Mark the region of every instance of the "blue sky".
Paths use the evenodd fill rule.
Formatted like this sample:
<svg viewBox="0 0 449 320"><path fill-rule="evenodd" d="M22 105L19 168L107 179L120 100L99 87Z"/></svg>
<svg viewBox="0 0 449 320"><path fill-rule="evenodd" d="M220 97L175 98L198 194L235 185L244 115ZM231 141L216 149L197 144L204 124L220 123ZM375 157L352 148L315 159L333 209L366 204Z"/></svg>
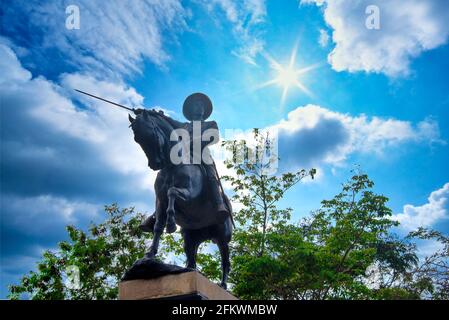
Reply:
<svg viewBox="0 0 449 320"><path fill-rule="evenodd" d="M448 36L449 4L443 0L415 0L399 1L377 0L348 2L327 0L279 1L248 0L142 1L6 1L1 3L0 54L1 141L1 297L5 297L7 285L17 281L22 274L32 269L43 250L54 247L65 236L64 225L73 224L83 227L102 218L102 205L117 202L122 206L134 205L141 211L152 212L154 199L152 185L155 175L146 165L145 156L134 142L127 124L126 112L75 94L72 88L78 88L130 106L162 107L180 121L182 102L189 93L200 91L209 95L214 103L212 118L218 122L221 130L273 126L279 129L281 170L316 167L319 173L316 181L300 184L289 192L281 205L293 207L295 221L318 207L322 199L332 197L350 175L350 170L357 164L376 182L376 190L391 198L389 204L402 224L398 232L404 234L421 224L448 233L449 161L449 55ZM295 69L317 66L297 78L311 92L308 94L293 85L282 102L283 86L276 84L260 88L261 84L279 76L268 57L286 67L296 46ZM66 29L66 6L76 3L80 13L80 29ZM372 30L365 27L367 5L379 7L380 29Z"/></svg>

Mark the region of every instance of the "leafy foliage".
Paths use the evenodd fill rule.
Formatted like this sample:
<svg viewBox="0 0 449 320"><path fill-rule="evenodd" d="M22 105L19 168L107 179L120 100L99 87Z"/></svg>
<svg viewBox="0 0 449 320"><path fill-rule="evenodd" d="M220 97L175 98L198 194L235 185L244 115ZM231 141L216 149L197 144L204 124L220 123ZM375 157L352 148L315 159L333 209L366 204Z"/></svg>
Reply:
<svg viewBox="0 0 449 320"><path fill-rule="evenodd" d="M133 208L120 210L117 205L105 206L107 217L106 222L96 225L91 225L87 233L73 226L67 226L69 241L63 241L59 243L57 252L47 251L43 254L42 260L38 264L38 272L33 271L23 277L19 285L10 286L10 299L20 299L24 294L29 298L38 300L43 299L115 299L118 294L118 282L126 269L130 267L135 260L142 257L145 251L146 241L138 227L143 218L143 214L134 214ZM79 269L80 288L75 288L65 285L67 278L67 270L74 266Z"/></svg>
<svg viewBox="0 0 449 320"><path fill-rule="evenodd" d="M283 243L283 236L288 237L292 228L288 224L291 217L292 208L279 209L276 205L286 191L306 177L314 177L315 169L308 171L303 170L293 173L285 173L278 176L269 174L277 156L272 151L270 147L274 140L267 134L263 134L256 128L253 133L255 144L252 148L248 147L245 141L224 141L224 145L233 155L226 162L226 167L234 170L235 176L228 175L221 178L230 183L234 191L233 202L239 204L240 209L234 213L234 218L238 226L234 233L231 249L231 264L233 268L230 275L230 281L233 285L233 291L242 298L271 298L277 289L270 286L285 282L285 276L289 274L289 265L279 256L284 253L280 250Z"/></svg>
<svg viewBox="0 0 449 320"><path fill-rule="evenodd" d="M387 206L388 198L373 191L374 184L367 175L356 172L333 199L321 201L321 208L296 224L290 222L292 208L279 209L277 203L291 187L306 177L314 178L315 170L284 174L277 176L265 174L267 163L257 150L250 150L243 141L229 141L224 144L232 151L243 149L247 158L257 159L251 162L244 158L232 157L227 163L228 168L234 169L236 175L222 177L233 185L235 202L240 204L241 209L234 213L238 225L232 245L232 266L231 279L234 293L243 299L413 299L426 298L441 299L447 297L449 276L448 269L448 238L434 231L420 230L403 239L398 239L391 231L399 224L392 219L391 209ZM416 244L411 241L417 238L434 240L443 244L444 248L419 262ZM259 146L270 145L269 136L264 136L255 129L254 134Z"/></svg>
<svg viewBox="0 0 449 320"><path fill-rule="evenodd" d="M416 296L448 300L449 298L449 237L437 231L424 228L421 228L409 234L407 238L412 239L429 240L437 242L441 245L441 249L437 250L429 256L424 257L421 261L417 261L414 268L410 270L406 270L402 278L403 282L400 286L402 289L412 293Z"/></svg>
<svg viewBox="0 0 449 320"><path fill-rule="evenodd" d="M236 227L231 244L231 266L230 283L232 292L242 299L449 299L449 237L437 231L420 228L401 240L391 232L398 224L392 217L391 209L387 206L388 198L373 191L374 184L366 174L356 172L342 187L341 191L331 199L322 201L319 209L297 223L291 222L292 208L279 208L278 203L290 188L305 178L313 178L316 173L314 169L276 175L270 174L269 170L275 155L270 154L270 137L255 130L256 148L251 149L243 141L228 141L223 144L235 155L225 163L236 174L222 177L232 185L234 194L232 199L239 209L234 212ZM117 284L123 273L134 261L143 256L148 243L138 227L144 217L132 209L120 209L115 205L105 207L107 218L103 223L91 226L87 234L73 226L67 226L69 241L60 242L57 252L46 251L38 265L38 270L25 275L19 285L10 286L10 298L15 299L26 297L34 299L117 299ZM204 249L204 244L197 257L197 266L210 280L219 280L221 274L219 252ZM161 258L179 263L184 256L180 233L176 233L163 236L160 250ZM420 257L417 250L417 242L430 240L439 243L442 248L426 257ZM72 289L66 285L67 270L71 266L78 266L80 274L80 288ZM243 157L236 156L236 150L243 150Z"/></svg>

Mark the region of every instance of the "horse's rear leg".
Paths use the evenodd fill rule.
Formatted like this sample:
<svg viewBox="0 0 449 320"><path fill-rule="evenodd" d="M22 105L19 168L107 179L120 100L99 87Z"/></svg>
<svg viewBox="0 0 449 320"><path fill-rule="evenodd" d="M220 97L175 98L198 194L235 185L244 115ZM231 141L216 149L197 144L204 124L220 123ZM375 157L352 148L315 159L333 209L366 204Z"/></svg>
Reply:
<svg viewBox="0 0 449 320"><path fill-rule="evenodd" d="M194 233L196 231L185 230L184 232L183 230L184 249L186 257L186 267L189 268L196 269L196 257L199 245L200 245L201 241L201 240L196 237Z"/></svg>
<svg viewBox="0 0 449 320"><path fill-rule="evenodd" d="M221 257L222 275L222 280L220 285L225 289L227 288L228 275L230 271L229 246L229 242L231 241L232 233L232 221L229 216L228 219L224 221L224 223L215 226L215 230L212 231L216 236L214 240L217 244L220 252Z"/></svg>
<svg viewBox="0 0 449 320"><path fill-rule="evenodd" d="M221 241L217 243L220 253L221 257L222 275L222 280L220 285L222 288L227 289L227 285L228 275L230 271L229 247L228 242L222 241Z"/></svg>

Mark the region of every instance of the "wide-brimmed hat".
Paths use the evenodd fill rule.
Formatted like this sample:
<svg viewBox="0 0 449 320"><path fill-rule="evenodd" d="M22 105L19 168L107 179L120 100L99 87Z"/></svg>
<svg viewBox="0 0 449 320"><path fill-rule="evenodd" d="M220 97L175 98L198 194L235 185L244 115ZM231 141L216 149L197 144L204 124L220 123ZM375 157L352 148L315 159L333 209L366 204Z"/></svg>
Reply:
<svg viewBox="0 0 449 320"><path fill-rule="evenodd" d="M191 112L192 106L192 105L196 104L200 104L204 110L203 119L200 120L204 120L206 119L211 115L213 107L212 108L212 103L208 96L202 93L193 93L186 98L183 105L183 113L184 115L187 119L193 121ZM198 120L200 119L196 119L194 120Z"/></svg>

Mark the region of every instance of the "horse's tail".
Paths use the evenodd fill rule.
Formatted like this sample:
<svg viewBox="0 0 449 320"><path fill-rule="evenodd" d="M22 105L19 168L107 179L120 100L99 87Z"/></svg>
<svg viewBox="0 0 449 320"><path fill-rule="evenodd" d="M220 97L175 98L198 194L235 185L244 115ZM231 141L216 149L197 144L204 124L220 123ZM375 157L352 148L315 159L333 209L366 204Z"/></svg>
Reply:
<svg viewBox="0 0 449 320"><path fill-rule="evenodd" d="M144 232L153 233L154 231L154 227L156 220L155 213L153 213L153 214L146 218L139 226L140 229Z"/></svg>

